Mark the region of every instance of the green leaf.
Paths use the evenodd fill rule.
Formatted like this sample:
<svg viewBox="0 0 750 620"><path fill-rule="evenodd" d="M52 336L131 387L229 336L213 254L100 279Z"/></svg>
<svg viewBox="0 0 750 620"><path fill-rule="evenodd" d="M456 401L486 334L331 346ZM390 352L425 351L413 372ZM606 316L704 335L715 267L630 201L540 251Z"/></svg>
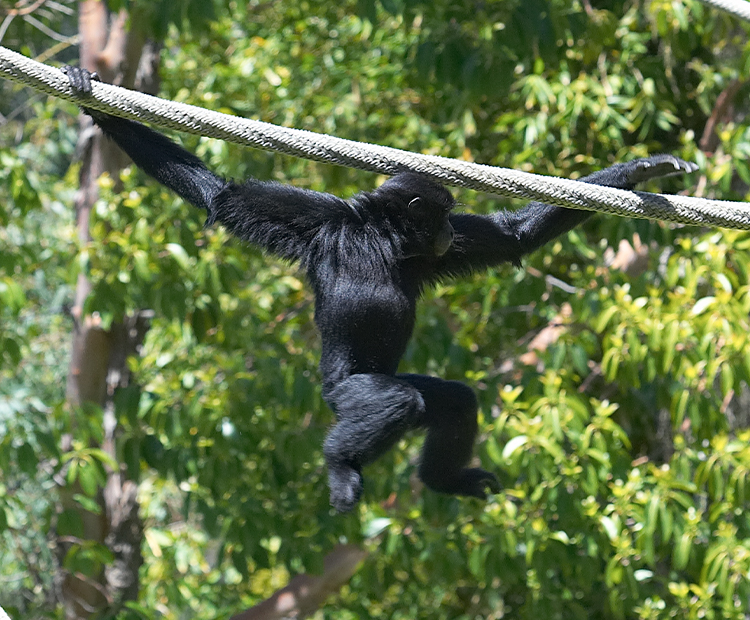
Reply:
<svg viewBox="0 0 750 620"><path fill-rule="evenodd" d="M186 251L181 245L174 243L168 243L165 247L174 258L180 267L185 271L190 271L190 259Z"/></svg>
<svg viewBox="0 0 750 620"><path fill-rule="evenodd" d="M600 516L600 522L604 529L606 534L611 541L615 540L619 534L619 528L615 523L613 519L607 516Z"/></svg>
<svg viewBox="0 0 750 620"><path fill-rule="evenodd" d="M366 538L373 538L377 536L389 527L392 523L392 519L386 518L375 518L365 524L363 531L363 536Z"/></svg>
<svg viewBox="0 0 750 620"><path fill-rule="evenodd" d="M594 330L598 333L602 333L605 329L610 321L615 315L619 309L617 305L612 305L607 308L598 316L594 325Z"/></svg>
<svg viewBox="0 0 750 620"><path fill-rule="evenodd" d="M100 487L99 483L100 479L99 473L96 466L89 462L83 462L82 460L79 470L78 481L83 491L90 497L94 497L97 493Z"/></svg>
<svg viewBox="0 0 750 620"><path fill-rule="evenodd" d="M702 314L712 306L716 303L716 298L712 296L708 296L700 299L696 301L693 307L691 312L693 316L698 316Z"/></svg>
<svg viewBox="0 0 750 620"><path fill-rule="evenodd" d="M509 460L515 452L528 442L528 437L524 435L519 435L509 440L505 445L502 452L502 456L505 461Z"/></svg>
<svg viewBox="0 0 750 620"><path fill-rule="evenodd" d="M32 476L36 475L37 471L38 459L34 449L29 443L23 443L17 450L17 456L19 465L23 471Z"/></svg>

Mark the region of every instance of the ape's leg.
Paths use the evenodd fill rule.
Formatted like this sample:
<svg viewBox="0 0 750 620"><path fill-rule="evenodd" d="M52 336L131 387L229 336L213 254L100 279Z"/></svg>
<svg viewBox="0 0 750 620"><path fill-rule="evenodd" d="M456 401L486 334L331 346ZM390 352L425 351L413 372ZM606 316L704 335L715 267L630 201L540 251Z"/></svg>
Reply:
<svg viewBox="0 0 750 620"><path fill-rule="evenodd" d="M425 406L420 425L428 428L419 471L420 477L427 486L436 491L451 494L485 498L487 487L494 492L499 491L499 484L494 474L479 468L466 468L471 458L477 427L477 401L474 392L463 383L419 375L397 375L417 389L422 396Z"/></svg>
<svg viewBox="0 0 750 620"><path fill-rule="evenodd" d="M417 375L399 375L360 374L349 377L323 394L339 420L329 434L323 447L328 467L331 504L340 512L349 511L358 501L362 492L361 467L375 460L389 449L410 429L426 426L427 432L419 472L424 483L433 490L450 494L486 498L486 489L500 490L494 474L481 469L466 467L470 459L477 430L477 402L473 391L462 383Z"/></svg>
<svg viewBox="0 0 750 620"><path fill-rule="evenodd" d="M331 429L324 444L324 449L328 470L331 504L340 512L350 511L359 500L362 492L361 467L375 460L395 444L407 430L420 426L424 416L425 404L419 391L401 379L382 374L358 374L350 376L325 392L324 397L337 416L338 423Z"/></svg>

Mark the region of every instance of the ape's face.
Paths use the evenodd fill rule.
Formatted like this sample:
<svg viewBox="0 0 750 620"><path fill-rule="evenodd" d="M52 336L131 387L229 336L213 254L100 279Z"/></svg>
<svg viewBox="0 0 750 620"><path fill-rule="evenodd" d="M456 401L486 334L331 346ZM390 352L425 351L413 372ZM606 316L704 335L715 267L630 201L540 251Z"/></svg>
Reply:
<svg viewBox="0 0 750 620"><path fill-rule="evenodd" d="M427 199L418 197L411 200L407 208L409 212L407 217L410 227L407 231L407 245L414 246L415 253L427 256L442 256L451 246L454 234L454 230L449 220L450 207L446 208L443 204L430 204Z"/></svg>
<svg viewBox="0 0 750 620"><path fill-rule="evenodd" d="M454 230L448 218L455 203L452 195L442 186L419 174L413 173L402 173L390 179L375 192L383 197L389 206L387 216L393 223L401 236L401 246L405 256L441 256L449 249L453 240Z"/></svg>

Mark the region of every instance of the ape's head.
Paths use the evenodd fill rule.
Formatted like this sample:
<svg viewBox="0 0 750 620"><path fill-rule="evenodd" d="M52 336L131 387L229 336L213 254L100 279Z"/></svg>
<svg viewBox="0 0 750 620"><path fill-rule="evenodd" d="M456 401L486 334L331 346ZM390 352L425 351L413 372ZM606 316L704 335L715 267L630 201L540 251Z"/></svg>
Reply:
<svg viewBox="0 0 750 620"><path fill-rule="evenodd" d="M420 174L408 172L392 177L371 194L374 203L382 205L383 213L400 237L400 245L405 256L440 256L448 250L452 242L454 231L449 221L449 216L455 202L450 192L441 185Z"/></svg>

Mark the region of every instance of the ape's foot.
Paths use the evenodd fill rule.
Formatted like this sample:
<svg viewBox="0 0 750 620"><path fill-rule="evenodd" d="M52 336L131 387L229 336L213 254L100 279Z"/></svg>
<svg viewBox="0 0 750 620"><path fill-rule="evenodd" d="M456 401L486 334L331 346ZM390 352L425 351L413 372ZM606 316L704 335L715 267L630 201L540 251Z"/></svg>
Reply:
<svg viewBox="0 0 750 620"><path fill-rule="evenodd" d="M501 487L499 482L494 474L480 468L468 468L461 471L458 483L458 491L454 494L476 497L482 499L486 499L488 490L492 493L496 493L500 491Z"/></svg>
<svg viewBox="0 0 750 620"><path fill-rule="evenodd" d="M480 468L466 468L449 478L444 475L439 477L435 475L431 475L421 470L420 476L425 484L433 490L442 493L461 496L468 496L486 499L488 490L492 493L498 493L502 487L494 474Z"/></svg>
<svg viewBox="0 0 750 620"><path fill-rule="evenodd" d="M344 466L329 467L329 472L330 504L340 513L347 512L354 508L360 499L363 491L363 480L360 472L350 467Z"/></svg>

